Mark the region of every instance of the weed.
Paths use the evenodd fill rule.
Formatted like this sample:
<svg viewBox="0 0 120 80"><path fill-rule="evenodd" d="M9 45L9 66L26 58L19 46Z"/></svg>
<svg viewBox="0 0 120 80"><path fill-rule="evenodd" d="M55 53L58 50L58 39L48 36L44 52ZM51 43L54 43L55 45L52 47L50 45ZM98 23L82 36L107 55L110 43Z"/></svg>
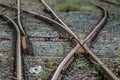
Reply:
<svg viewBox="0 0 120 80"><path fill-rule="evenodd" d="M95 6L93 6L92 2L95 0L53 0L53 3L49 3L48 0L47 1L48 3L52 5L52 4L56 4L54 6L55 9L56 7L57 11L63 11L67 12L71 11L75 11L88 10L94 10L95 9L96 10Z"/></svg>
<svg viewBox="0 0 120 80"><path fill-rule="evenodd" d="M120 54L120 48L117 48L116 52L117 52L119 56Z"/></svg>

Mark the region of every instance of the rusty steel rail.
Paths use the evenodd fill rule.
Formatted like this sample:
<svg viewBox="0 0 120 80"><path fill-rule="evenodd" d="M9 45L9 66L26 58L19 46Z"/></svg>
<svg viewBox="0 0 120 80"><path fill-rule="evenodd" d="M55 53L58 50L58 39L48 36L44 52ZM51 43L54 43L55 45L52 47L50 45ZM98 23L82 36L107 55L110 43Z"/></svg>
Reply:
<svg viewBox="0 0 120 80"><path fill-rule="evenodd" d="M20 12L21 13L20 9L21 5L20 7L20 1L22 0L17 0L17 17L18 25L22 33L22 35L26 36L26 34L24 30L23 29L22 24L21 26L21 21L20 14L21 16Z"/></svg>
<svg viewBox="0 0 120 80"><path fill-rule="evenodd" d="M77 40L80 45L81 45L81 41L80 43L79 39L71 29L60 19L52 9L48 6L44 0L40 0L48 10L50 13L51 11L52 16L56 19L58 19L55 21L58 21L61 25L62 23L63 27L67 30L65 31L69 31L69 33L73 35L73 37Z"/></svg>
<svg viewBox="0 0 120 80"><path fill-rule="evenodd" d="M98 57L94 55L94 54L90 49L87 44L88 42L91 43L91 42L95 37L103 26L106 22L108 17L108 13L106 9L102 7L98 6L96 7L100 8L103 12L103 18L102 19L97 25L85 39L83 40L82 44L84 47L86 51L87 49L87 54L88 52L90 56L91 54L90 58L91 58L96 62L98 63L101 69L101 73L106 75L103 75L109 80L119 80L117 76L115 76L115 75L103 62L99 59L98 58Z"/></svg>
<svg viewBox="0 0 120 80"><path fill-rule="evenodd" d="M100 63L100 65L104 71L106 73L101 72L104 74L106 74L105 77L109 78L107 79L116 80L120 80L110 71L112 70L108 70L110 69L104 65L101 60L97 58L94 54L88 47L86 44L87 42L92 40L96 35L98 32L103 26L107 20L108 14L107 15L107 10L101 7L96 5L96 6L102 10L104 14L103 18L97 25L93 30L83 41L84 42L75 41L76 45L72 51L67 55L58 67L52 78L52 80L57 80L63 67L67 64L67 61L68 63L71 57L72 57L74 53L80 46L78 46L79 43L82 44L82 45L85 50L93 60L95 60L99 65ZM41 0L41 1L45 6L53 15L67 30L71 32L67 25L58 17L50 7L46 4L44 0ZM79 38L73 37L77 40Z"/></svg>
<svg viewBox="0 0 120 80"><path fill-rule="evenodd" d="M26 13L31 14L39 19L43 20L51 24L54 24L54 26L65 34L66 33L71 34L69 35L74 36L73 33L70 33L69 30L64 27L64 26L57 22L45 16L41 15L37 13L34 13L34 12L21 9L21 11L25 12ZM0 4L1 6L5 7L9 7L9 6L2 4ZM77 49L73 49L71 53L77 52L76 51ZM12 8L12 9L17 10L17 8L13 7ZM79 40L79 39L78 38L78 40ZM77 47L78 47L78 46L77 45Z"/></svg>
<svg viewBox="0 0 120 80"><path fill-rule="evenodd" d="M65 65L67 61L68 62L69 59L73 56L74 52L77 52L75 51L79 48L77 47L80 47L81 41L77 40L79 39L77 38L73 35L73 31L72 34L69 28L68 30L66 27L59 23L49 18L44 16L37 13L31 12L32 11L22 10L23 12L31 14L42 20L46 21L51 24L55 24L53 25L58 27L55 28L60 28L60 30L67 32L69 34L74 37L76 45L70 53L71 54L68 54L67 60L66 58L62 61L64 61L63 64L61 64L62 65L61 68L58 69L62 69L63 67L63 65L65 66L64 63ZM88 46L82 45L83 49L85 49L85 50L93 60L94 60L99 64L101 65L99 66L103 68L101 69L105 70L103 72L105 73L102 73L106 76L107 75L106 79L107 78L110 80L110 79L113 80L120 80L110 71L112 70L108 70L110 69L104 65L101 60L96 57L91 50L88 49L90 48L86 47ZM60 72L55 72L55 73L52 78L52 80L57 80L60 74L61 70L58 71ZM2 6L6 7L10 7L3 4L2 5ZM15 6L13 9L17 10L16 9Z"/></svg>
<svg viewBox="0 0 120 80"><path fill-rule="evenodd" d="M22 67L21 63L22 65L21 60L21 37L19 28L15 22L9 17L5 15L1 14L0 13L0 17L1 17L6 20L9 20L12 24L14 26L15 30L17 33L17 38L16 42L17 40L16 44L16 48L17 62L17 80L22 80Z"/></svg>
<svg viewBox="0 0 120 80"><path fill-rule="evenodd" d="M95 27L89 34L85 39L81 40L82 41L82 45L88 42L91 42L93 38L94 40L95 37L103 26L106 22L107 21L108 13L106 9L97 5L94 6L99 7L97 8L101 9L101 11L103 11L104 15L103 13L103 18L101 20Z"/></svg>
<svg viewBox="0 0 120 80"><path fill-rule="evenodd" d="M74 57L73 59L74 55L74 54L80 47L79 43L75 40L75 44L77 44L75 46L71 51L63 60L59 65L54 74L51 80L58 80L60 74L65 65L68 65L69 60L72 59L73 61Z"/></svg>
<svg viewBox="0 0 120 80"><path fill-rule="evenodd" d="M69 30L64 27L64 26L57 22L52 19L51 19L47 17L34 12L22 9L20 10L25 13L30 14L39 19L47 22L54 25L55 28L56 26L56 29L60 30L60 31L64 33L62 34L68 34L76 38L79 43L80 43L79 40L75 34L69 29ZM11 7L7 5L0 3L0 5L4 7L8 7L12 9L17 10L17 8L15 7ZM72 32L72 33L71 34L71 32Z"/></svg>
<svg viewBox="0 0 120 80"><path fill-rule="evenodd" d="M27 45L26 41L27 37L26 39L27 36L25 32L21 23L21 17L20 19L21 15L20 7L22 7L20 5L21 1L20 3L21 0L17 0L17 19L18 25L20 29L22 37L22 47L25 53L27 49Z"/></svg>
<svg viewBox="0 0 120 80"><path fill-rule="evenodd" d="M99 0L110 4L116 5L120 5L120 3L115 2L108 0Z"/></svg>
<svg viewBox="0 0 120 80"><path fill-rule="evenodd" d="M54 20L47 17L38 13L37 13L30 11L22 9L21 10L21 11L26 13L29 14L30 14L37 18L47 22L51 24L55 24L54 25L56 28L57 29L59 30L65 34L66 34L66 33L69 34L73 37L77 39L75 40L77 40L79 44L81 44L78 38L69 28L65 27L65 23L64 26L61 24L55 21ZM12 8L11 9L17 10L17 8L15 7L11 7L7 5L0 3L0 6ZM62 29L62 30L61 31L61 29ZM65 33L64 32L67 32Z"/></svg>

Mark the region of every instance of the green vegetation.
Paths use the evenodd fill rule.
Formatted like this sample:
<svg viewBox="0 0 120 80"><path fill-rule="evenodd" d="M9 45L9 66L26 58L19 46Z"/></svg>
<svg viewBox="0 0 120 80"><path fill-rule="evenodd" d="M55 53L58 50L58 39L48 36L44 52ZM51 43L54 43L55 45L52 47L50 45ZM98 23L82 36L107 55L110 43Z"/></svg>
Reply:
<svg viewBox="0 0 120 80"><path fill-rule="evenodd" d="M74 63L74 67L78 68L79 69L83 70L87 69L87 66L86 65L82 65L79 63Z"/></svg>
<svg viewBox="0 0 120 80"><path fill-rule="evenodd" d="M57 11L67 11L65 12L73 11L77 11L86 10L90 10L91 11L92 10L96 10L96 8L92 3L95 1L93 0L50 0L52 1L48 0L50 1L47 0L45 1L51 6L55 6L52 8L56 8Z"/></svg>
<svg viewBox="0 0 120 80"><path fill-rule="evenodd" d="M120 57L120 48L117 48L116 52L117 52Z"/></svg>
<svg viewBox="0 0 120 80"><path fill-rule="evenodd" d="M73 63L73 66L79 69L83 70L87 69L87 65L85 64L81 64L79 63L79 59L76 59L75 63Z"/></svg>
<svg viewBox="0 0 120 80"><path fill-rule="evenodd" d="M79 53L80 54L84 53L84 49L82 47L76 51Z"/></svg>
<svg viewBox="0 0 120 80"><path fill-rule="evenodd" d="M48 59L45 59L43 62L42 66L43 70L42 73L38 74L40 75L38 80L48 80L49 76L53 75L50 73L52 72L56 69L58 64L54 62L52 62Z"/></svg>
<svg viewBox="0 0 120 80"><path fill-rule="evenodd" d="M99 3L102 6L106 7L107 9L119 9L120 8L120 5L114 5L114 4L111 4L106 2L106 3L102 1L101 2L96 2ZM110 0L110 2L113 2L113 3L116 2L119 3L120 2L120 0ZM109 0L108 0L109 1Z"/></svg>
<svg viewBox="0 0 120 80"><path fill-rule="evenodd" d="M56 69L57 67L57 63L53 62L55 63L51 63L48 59L46 59L43 64L43 67L44 71L52 71Z"/></svg>
<svg viewBox="0 0 120 80"><path fill-rule="evenodd" d="M58 3L58 9L61 11L76 11L85 10L89 10L93 8L93 5L92 7L90 1L86 0L75 0L77 1L73 0L62 0L58 1L59 5Z"/></svg>
<svg viewBox="0 0 120 80"><path fill-rule="evenodd" d="M113 41L114 39L114 35L110 35L109 38L110 41Z"/></svg>
<svg viewBox="0 0 120 80"><path fill-rule="evenodd" d="M46 75L47 73L48 72L44 71L40 74L40 78L37 80L48 80L48 75Z"/></svg>

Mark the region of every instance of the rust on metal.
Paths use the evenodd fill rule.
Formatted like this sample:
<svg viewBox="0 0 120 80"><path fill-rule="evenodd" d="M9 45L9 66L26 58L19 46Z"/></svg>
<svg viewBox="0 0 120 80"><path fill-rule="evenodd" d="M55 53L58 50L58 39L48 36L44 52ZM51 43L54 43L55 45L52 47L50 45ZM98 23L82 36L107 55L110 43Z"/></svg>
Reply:
<svg viewBox="0 0 120 80"><path fill-rule="evenodd" d="M1 40L11 40L11 38L9 37L0 37Z"/></svg>
<svg viewBox="0 0 120 80"><path fill-rule="evenodd" d="M68 60L69 61L71 57L72 56L73 56L76 51L76 50L80 48L80 45L86 50L86 54L87 52L93 60L94 59L99 65L100 63L100 65L103 70L103 74L108 77L105 77L110 80L119 80L110 69L103 64L103 62L101 62L101 60L96 57L91 50L90 51L87 45L86 44L87 39L88 41L88 37L85 41L85 43L84 41L82 45L81 45L81 41L79 41L79 40L75 34L67 27L67 25L62 22L60 18L58 18L54 12L49 8L56 18L57 18L60 23L57 22L47 17L40 15L37 13L32 12L24 10L23 11L27 13L33 14L33 15L37 16L37 18L48 22L55 25L56 26L62 28L61 30L66 32L75 38L76 43L77 43L75 47L73 49L66 57L58 67L55 73L52 78L52 80L57 80L59 76L61 71L66 64ZM95 36L93 34L93 37L90 35L91 39ZM95 30L97 31L93 33L97 33L98 30ZM43 2L44 4L44 0L40 0ZM14 9L16 9L15 7ZM105 9L104 11L106 11ZM106 20L105 18L104 20Z"/></svg>
<svg viewBox="0 0 120 80"><path fill-rule="evenodd" d="M16 62L17 66L16 70L17 72L17 78L18 80L22 80L22 63L21 59L22 61L21 56L21 39L19 27L17 25L11 18L5 15L0 14L0 18L1 17L5 20L9 20L13 25L17 33L16 47L16 51L17 61L16 60L17 64Z"/></svg>
<svg viewBox="0 0 120 80"><path fill-rule="evenodd" d="M22 46L23 50L26 50L27 48L26 41L26 37L24 36L22 36Z"/></svg>
<svg viewBox="0 0 120 80"><path fill-rule="evenodd" d="M66 37L60 36L29 36L29 38L55 38L64 39L68 39Z"/></svg>

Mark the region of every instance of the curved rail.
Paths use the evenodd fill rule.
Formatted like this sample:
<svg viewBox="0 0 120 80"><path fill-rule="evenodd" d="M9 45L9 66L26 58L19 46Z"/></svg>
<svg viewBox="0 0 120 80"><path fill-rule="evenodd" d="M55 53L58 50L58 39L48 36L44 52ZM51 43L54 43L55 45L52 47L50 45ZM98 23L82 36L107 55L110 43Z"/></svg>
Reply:
<svg viewBox="0 0 120 80"><path fill-rule="evenodd" d="M76 40L78 41L79 44L81 45L80 41L79 40L78 37L70 29L60 24L61 24L47 17L31 11L25 10L24 9L21 9L21 11L33 15L33 16L36 16L36 18L38 18L40 19L43 20L51 24L54 24L58 30L59 29L60 31L65 32L71 35L72 36L77 39ZM3 7L10 7L11 8L10 6L7 6L8 5L2 4L0 3L1 6L3 6ZM17 8L14 7L12 7L12 9L17 10ZM63 31L63 30L65 30ZM62 29L62 30L61 30ZM64 34L65 34L65 33Z"/></svg>
<svg viewBox="0 0 120 80"><path fill-rule="evenodd" d="M17 62L17 80L22 80L22 71L21 67L22 69L21 58L21 37L19 27L17 25L12 19L5 15L0 14L0 18L1 17L6 20L9 20L13 25L17 33L17 39L16 48Z"/></svg>
<svg viewBox="0 0 120 80"><path fill-rule="evenodd" d="M66 29L64 26L57 22L45 16L39 14L37 13L31 12L31 11L23 10L23 9L21 9L23 12L31 14L37 17L37 18L40 18L41 20L47 21L48 23L50 23L50 24L54 24L55 26L58 26L56 28L60 28L59 30L61 30L71 35L71 36L74 36L72 33L69 32L69 30ZM71 52L72 55L70 55L70 56L73 56L74 52L76 52L77 49L76 48L78 48L78 45ZM0 4L1 5L5 7L9 7L9 6L3 4ZM13 9L17 10L17 8L14 7ZM61 29L61 28L63 28ZM77 42L76 42L77 43ZM69 57L69 56L68 56ZM61 71L60 72L61 72Z"/></svg>
<svg viewBox="0 0 120 80"><path fill-rule="evenodd" d="M34 12L22 9L21 10L21 11L26 13L31 14L37 17L37 18L41 18L39 19L46 21L51 24L55 24L53 25L58 26L56 28L63 32L61 29L61 27L64 31L68 31L66 32L68 33L75 38L77 39L75 40L77 40L79 44L81 44L78 38L67 26L67 25L64 24L64 26L60 24L61 23L62 23L64 22L61 22L63 20L60 21L60 23L58 23L58 22L55 21L47 17ZM7 5L0 3L1 6L6 7L13 8L11 9L17 10L17 8L13 7L11 7ZM58 20L59 20L59 19L58 18ZM66 27L65 28L65 26L66 26Z"/></svg>
<svg viewBox="0 0 120 80"><path fill-rule="evenodd" d="M74 37L78 42L81 46L81 41L80 43L79 39L71 29L60 19L52 9L48 6L44 0L40 0L44 5L51 13L53 17L56 17L54 18L58 20L57 21L65 27Z"/></svg>
<svg viewBox="0 0 120 80"><path fill-rule="evenodd" d="M87 49L87 54L88 52L90 56L91 55L90 57L96 61L98 63L99 63L100 66L103 71L103 72L101 70L101 73L106 74L105 76L109 78L107 79L114 80L119 80L115 75L112 71L111 73L111 69L110 71L109 68L105 66L105 65L102 61L97 58L87 45L87 41L88 42L95 38L95 37L98 33L99 30L100 32L100 30L106 22L107 21L108 13L106 9L102 7L98 6L96 7L100 8L103 12L104 13L103 16L104 14L103 18L92 31L83 41L82 44L84 47L86 51ZM104 71L106 73L103 73Z"/></svg>
<svg viewBox="0 0 120 80"><path fill-rule="evenodd" d="M93 59L97 62L99 63L97 64L101 64L100 65L104 71L105 73L104 74L110 77L106 77L109 79L116 80L120 80L110 71L112 70L108 70L110 69L104 65L101 60L100 60L94 55L92 51L90 51L88 47L84 45L82 45L82 46L92 59ZM58 29L60 27L61 28L75 38L73 34L67 29L62 25L55 21L49 18L44 16L37 13L31 12L32 11L21 10L24 12L29 13L35 16L37 16L37 18L40 18L42 20L47 21L47 22L55 25L55 27L56 25ZM77 46L72 50L72 54L76 49L77 51ZM58 73L58 76L54 79L52 77L52 80L56 80L57 80L57 79L59 75ZM76 39L77 43L76 45L78 45L79 42L81 42L77 40ZM3 6L8 7L10 6L3 5L2 3ZM73 57L71 56L73 55L69 56L69 58ZM15 10L17 9L15 8L14 8ZM66 60L68 60L67 58Z"/></svg>
<svg viewBox="0 0 120 80"><path fill-rule="evenodd" d="M24 53L28 52L25 50L27 50L27 46L26 39L27 36L24 30L23 29L21 22L20 14L21 16L20 12L21 14L20 9L20 0L17 0L17 19L18 25L21 31L22 37L22 46Z"/></svg>
<svg viewBox="0 0 120 80"><path fill-rule="evenodd" d="M103 74L107 74L104 76L109 80L119 80L118 77L116 77L114 73L106 66L105 65L99 58L98 60L98 57L94 55L94 54L87 45L87 42L93 40L91 39L95 39L93 38L98 34L98 30L99 32L100 30L103 26L107 20L108 14L107 10L105 8L98 6L96 7L100 8L103 12L103 16L104 14L103 18L92 31L83 41L82 44L85 49L86 51L87 49L87 52L90 56L93 60L94 58L94 62L95 60L99 65L101 68L101 70L104 70L100 72Z"/></svg>
<svg viewBox="0 0 120 80"><path fill-rule="evenodd" d="M103 18L102 19L96 26L90 33L83 41L82 39L82 45L88 42L89 40L90 42L93 38L94 40L94 38L98 33L103 26L106 22L107 20L108 14L107 10L102 7L101 7L97 5L94 6L96 6L103 11Z"/></svg>
<svg viewBox="0 0 120 80"><path fill-rule="evenodd" d="M74 54L80 47L79 43L75 40L76 45L75 46L72 50L63 60L59 65L53 76L51 80L58 80L58 78L63 68L72 57L74 57Z"/></svg>
<svg viewBox="0 0 120 80"><path fill-rule="evenodd" d="M102 19L92 31L83 41L84 42L80 42L83 46L86 51L92 58L93 59L100 64L102 65L100 65L107 73L107 77L108 75L111 79L115 80L119 80L118 79L104 64L100 61L102 60L99 60L87 46L87 44L86 46L87 42L93 40L91 39L95 39L94 38L98 32L103 26L107 20L108 14L107 15L107 10L102 7L101 7L97 5L96 6L102 10L104 14L103 18ZM65 65L67 62L68 61L71 59L69 58L73 59L70 57L72 57L74 53L75 52L74 50L77 50L80 46L78 48L78 42L76 42L76 45L74 49L68 54L58 67L52 78L52 80L57 80L62 69ZM69 30L68 26L58 17L50 7L46 4L44 0L41 0L41 1L45 6L52 14L65 28ZM72 51L73 51L74 51L73 53Z"/></svg>

